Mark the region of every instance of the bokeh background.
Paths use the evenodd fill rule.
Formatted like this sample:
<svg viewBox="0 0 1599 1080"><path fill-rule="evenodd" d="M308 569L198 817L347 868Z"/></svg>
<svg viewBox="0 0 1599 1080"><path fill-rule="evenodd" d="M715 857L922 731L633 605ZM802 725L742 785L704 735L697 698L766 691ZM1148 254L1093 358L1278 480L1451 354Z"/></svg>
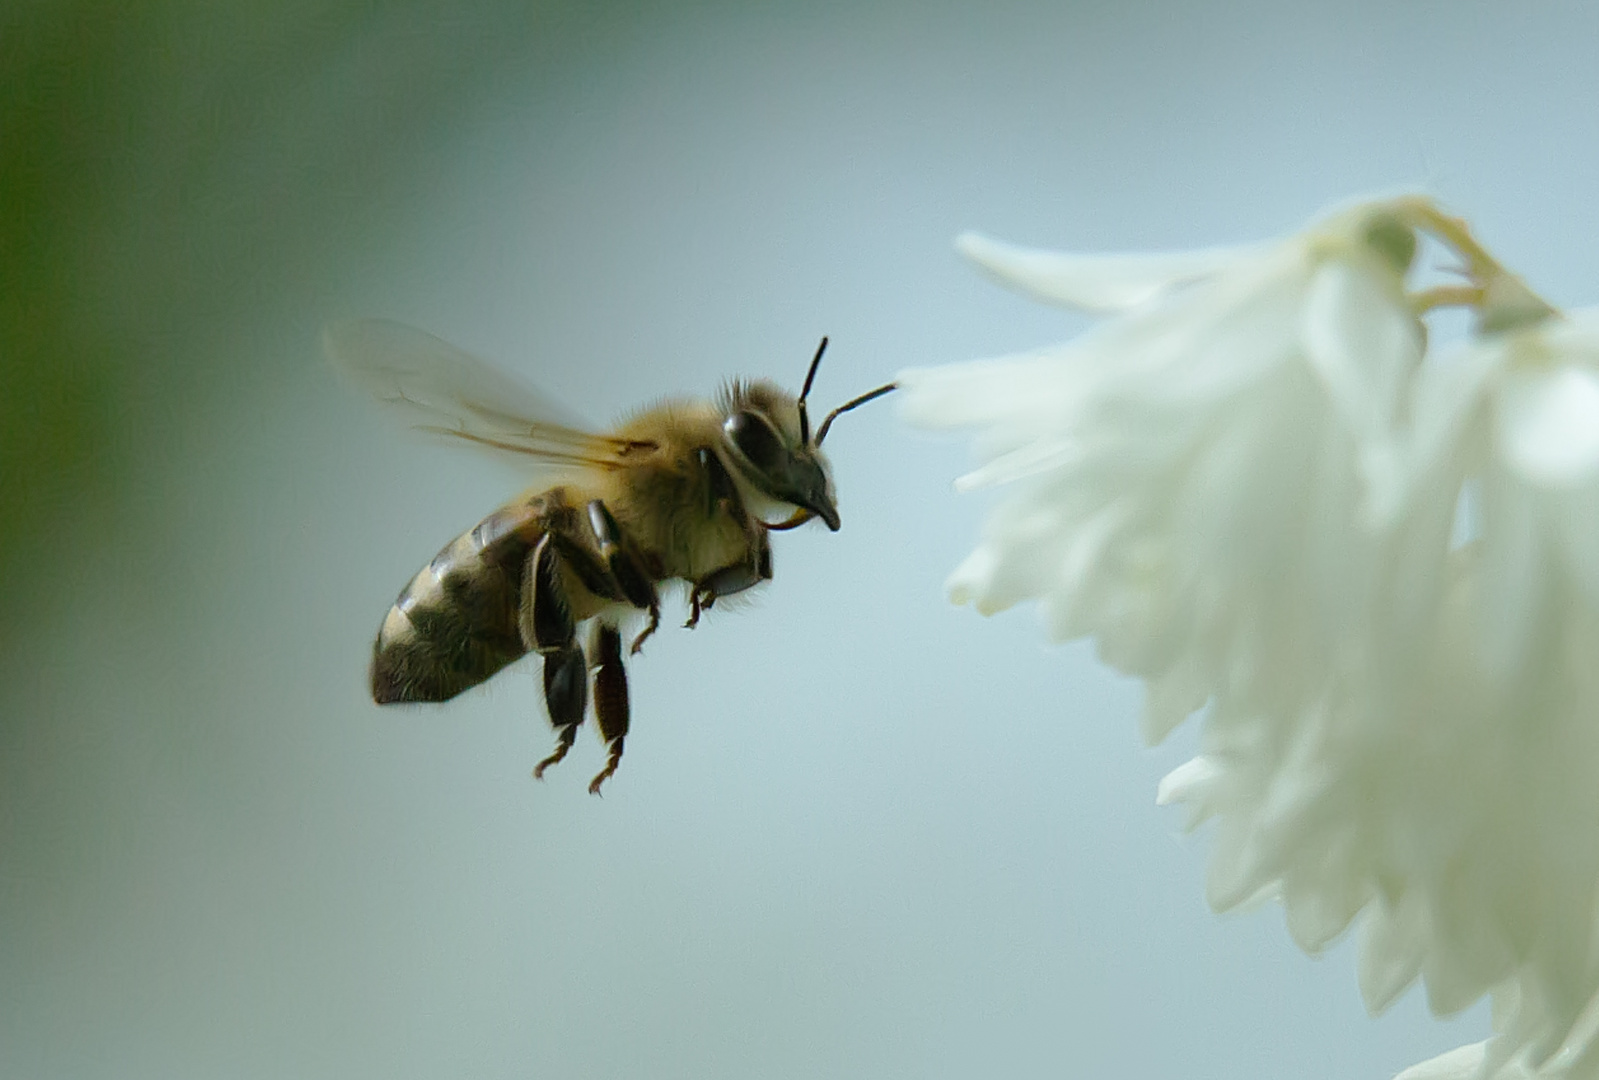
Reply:
<svg viewBox="0 0 1599 1080"><path fill-rule="evenodd" d="M496 465L414 441L337 383L317 351L321 326L352 314L399 317L516 368L599 423L657 395L708 391L735 372L796 381L822 332L834 342L816 394L834 402L909 366L999 353L1063 337L1074 322L994 288L954 258L949 240L969 226L1022 242L1087 249L1172 248L1269 236L1345 195L1421 185L1471 217L1488 243L1556 303L1595 300L1599 9L1575 3L721 3L10 3L0 6L0 1075L11 1077L1379 1077L1488 1031L1484 1008L1441 1024L1415 991L1379 1022L1362 1013L1347 944L1314 963L1293 950L1274 907L1217 920L1200 899L1205 844L1152 804L1156 779L1192 751L1191 732L1152 752L1137 745L1137 694L1079 647L1047 648L1025 611L987 622L942 602L941 579L968 547L983 504L950 494L963 449L906 432L888 407L855 413L831 437L845 527L779 536L776 583L749 609L658 636L632 669L635 721L624 766L600 801L583 790L602 755L592 736L542 784L528 770L550 745L532 663L447 707L379 710L364 695L369 641L393 595L430 554L520 486Z"/></svg>

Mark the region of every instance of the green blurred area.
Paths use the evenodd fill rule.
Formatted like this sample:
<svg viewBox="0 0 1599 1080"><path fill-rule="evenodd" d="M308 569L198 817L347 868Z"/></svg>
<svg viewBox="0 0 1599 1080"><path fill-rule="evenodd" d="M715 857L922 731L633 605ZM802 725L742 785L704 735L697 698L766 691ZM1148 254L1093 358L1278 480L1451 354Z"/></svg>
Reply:
<svg viewBox="0 0 1599 1080"><path fill-rule="evenodd" d="M13 3L0 10L0 645L37 611L61 568L131 529L158 527L159 500L144 499L139 487L196 416L239 374L229 349L276 304L306 309L337 280L358 237L377 235L426 174L415 159L435 151L467 93L509 58L538 60L541 43L562 38L573 14L557 5L498 2L463 7L429 0L398 4L301 0L283 3Z"/></svg>
<svg viewBox="0 0 1599 1080"><path fill-rule="evenodd" d="M107 179L127 133L116 112L129 108L116 89L118 45L131 19L64 5L39 4L12 9L0 27L0 343L0 630L18 614L18 594L32 577L27 564L48 551L53 528L92 493L103 493L114 471L116 371L104 339L83 322L81 286L88 262L82 250L97 210L103 214L112 200L114 183Z"/></svg>

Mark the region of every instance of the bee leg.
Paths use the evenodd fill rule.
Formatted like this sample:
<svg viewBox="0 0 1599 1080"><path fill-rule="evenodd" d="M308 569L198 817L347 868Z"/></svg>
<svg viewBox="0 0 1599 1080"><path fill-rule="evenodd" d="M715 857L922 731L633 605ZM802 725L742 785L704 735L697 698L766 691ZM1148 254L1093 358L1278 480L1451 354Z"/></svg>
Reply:
<svg viewBox="0 0 1599 1080"><path fill-rule="evenodd" d="M524 577L523 634L529 646L546 656L564 651L574 641L575 627L562 586L560 575L561 557L550 533L544 533L529 558L529 572Z"/></svg>
<svg viewBox="0 0 1599 1080"><path fill-rule="evenodd" d="M577 731L583 720L587 704L587 667L582 647L574 639L561 651L547 655L543 662L543 677L546 705L552 725L557 731L557 744L553 752L534 767L534 779L541 779L545 770L563 759L573 745Z"/></svg>
<svg viewBox="0 0 1599 1080"><path fill-rule="evenodd" d="M714 518L721 512L727 512L739 526L744 527L749 524L748 516L732 479L716 454L708 448L702 448L696 451L696 458L707 477L707 517Z"/></svg>
<svg viewBox="0 0 1599 1080"><path fill-rule="evenodd" d="M644 628L634 639L630 646L629 655L635 656L640 653L644 641L654 633L659 628L660 616L659 605L657 604L650 609L648 622Z"/></svg>
<svg viewBox="0 0 1599 1080"><path fill-rule="evenodd" d="M521 630L526 643L543 656L543 680L546 706L551 724L557 730L557 745L552 753L536 765L532 775L540 780L545 770L564 758L572 745L587 708L587 665L563 589L560 571L563 559L552 533L545 532L531 554L525 575Z"/></svg>
<svg viewBox="0 0 1599 1080"><path fill-rule="evenodd" d="M623 753L624 741L629 725L629 705L627 681L621 650L621 638L617 629L601 625L597 637L597 656L594 683L595 713L601 737L608 744L609 754L606 766L590 783L590 794L599 794L602 783L617 770Z"/></svg>
<svg viewBox="0 0 1599 1080"><path fill-rule="evenodd" d="M702 613L712 608L717 598L746 590L772 578L773 572L769 538L765 530L761 530L748 560L718 569L696 583L691 590L691 615L684 628L694 629Z"/></svg>
<svg viewBox="0 0 1599 1080"><path fill-rule="evenodd" d="M634 656L641 650L643 642L659 627L659 602L658 595L647 571L635 554L624 544L621 530L614 517L602 501L593 499L587 507L591 527L599 544L600 554L623 596L633 607L649 611L649 623L633 641L630 652Z"/></svg>

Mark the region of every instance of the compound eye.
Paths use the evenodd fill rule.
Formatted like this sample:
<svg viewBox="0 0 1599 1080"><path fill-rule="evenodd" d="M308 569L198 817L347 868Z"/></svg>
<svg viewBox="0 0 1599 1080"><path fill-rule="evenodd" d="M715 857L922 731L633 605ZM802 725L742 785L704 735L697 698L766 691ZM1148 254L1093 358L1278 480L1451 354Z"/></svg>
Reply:
<svg viewBox="0 0 1599 1080"><path fill-rule="evenodd" d="M725 433L734 446L751 465L761 472L771 472L778 464L784 452L782 444L776 433L765 419L751 412L743 411L728 417L723 426Z"/></svg>

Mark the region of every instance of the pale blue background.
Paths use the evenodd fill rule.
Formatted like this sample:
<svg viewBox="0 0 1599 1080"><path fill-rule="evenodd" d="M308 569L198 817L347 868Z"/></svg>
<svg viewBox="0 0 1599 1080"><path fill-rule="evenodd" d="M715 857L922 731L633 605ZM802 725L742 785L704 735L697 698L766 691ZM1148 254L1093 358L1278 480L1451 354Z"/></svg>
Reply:
<svg viewBox="0 0 1599 1080"><path fill-rule="evenodd" d="M910 366L992 354L1058 339L1077 324L998 289L956 260L950 239L970 226L1022 242L1092 249L1181 247L1270 236L1347 195L1421 184L1473 219L1487 243L1558 304L1597 298L1599 15L1585 5L989 3L398 6L380 17L354 5L153 5L139 16L27 3L8 13L7 45L38 63L11 67L6 120L43 177L39 286L61 313L34 362L76 365L108 393L85 438L93 451L11 524L0 678L0 1074L9 1077L988 1077L1376 1078L1488 1032L1485 1008L1439 1025L1416 992L1376 1023L1360 1007L1348 943L1316 963L1294 950L1275 907L1218 920L1200 899L1205 843L1152 805L1156 780L1192 750L1192 730L1150 753L1136 739L1137 690L1096 665L1087 647L1047 648L1028 612L987 621L943 603L940 583L973 539L983 502L950 493L963 448L907 432L887 407L854 414L831 437L845 528L778 537L776 583L750 609L659 635L632 669L635 722L624 766L600 801L583 791L601 756L592 737L541 785L528 772L550 743L530 665L447 707L378 711L364 696L369 640L393 595L425 559L518 486L493 464L410 441L336 383L315 350L320 325L352 314L397 316L516 367L599 422L664 393L707 392L735 372L797 382L819 334L834 337L817 400L836 401Z"/></svg>

